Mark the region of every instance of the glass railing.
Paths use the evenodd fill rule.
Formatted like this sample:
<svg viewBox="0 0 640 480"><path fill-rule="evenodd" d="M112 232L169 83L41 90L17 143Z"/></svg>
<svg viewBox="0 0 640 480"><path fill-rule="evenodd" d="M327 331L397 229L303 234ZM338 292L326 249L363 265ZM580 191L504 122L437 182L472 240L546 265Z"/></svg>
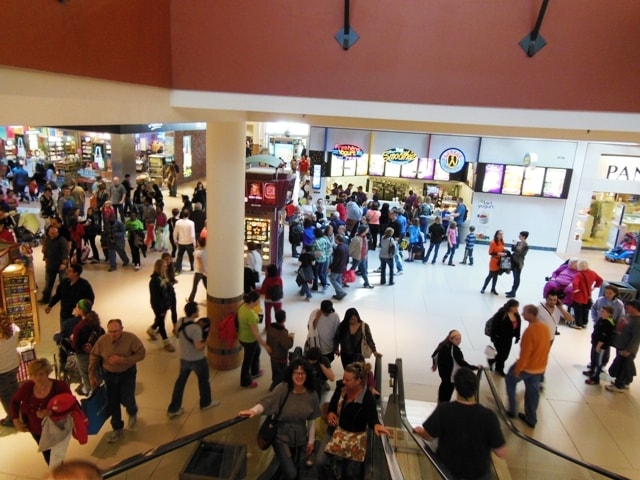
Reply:
<svg viewBox="0 0 640 480"><path fill-rule="evenodd" d="M273 457L272 449L261 451L255 441L261 418L257 417L250 419L237 417L180 438L123 460L107 469L103 475L105 479L145 479L162 480L179 478L181 473L191 473L193 478L209 478L232 479L256 479L267 469ZM395 461L394 449L386 436L377 437L369 431L369 441L365 471L366 480L398 480L404 479ZM302 467L299 479L304 480L317 478L315 469ZM378 391L381 386L381 361L377 358L374 372ZM378 408L381 413L382 405L379 401Z"/></svg>
<svg viewBox="0 0 640 480"><path fill-rule="evenodd" d="M544 480L577 478L584 479L604 479L629 480L624 477L594 465L582 461L548 446L521 432L516 428L507 415L499 393L490 375L483 369L478 372L479 384L478 399L480 403L495 411L499 417L508 448L508 455L505 460L492 455L493 478L497 479L544 478ZM439 462L434 452L422 438L412 433L412 427L407 418L405 405L404 384L402 369L402 360L398 359L395 364L388 365L393 384L393 393L389 400L385 417L385 423L394 427L396 437L393 441L397 461L405 478L440 479L449 479L453 478Z"/></svg>

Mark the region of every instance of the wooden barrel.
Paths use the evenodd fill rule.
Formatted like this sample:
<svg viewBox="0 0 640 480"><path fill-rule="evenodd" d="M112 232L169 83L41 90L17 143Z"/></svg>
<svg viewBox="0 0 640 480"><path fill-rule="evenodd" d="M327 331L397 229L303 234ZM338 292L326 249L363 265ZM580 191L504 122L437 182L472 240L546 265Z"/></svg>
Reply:
<svg viewBox="0 0 640 480"><path fill-rule="evenodd" d="M238 308L242 303L242 294L234 298L228 298L226 299L214 297L207 295L207 316L211 322L211 328L207 338L207 356L208 362L211 368L222 371L235 369L241 365L243 354L243 350L237 339L230 346L227 340L220 340L218 333L218 326L223 319L231 313L237 312Z"/></svg>

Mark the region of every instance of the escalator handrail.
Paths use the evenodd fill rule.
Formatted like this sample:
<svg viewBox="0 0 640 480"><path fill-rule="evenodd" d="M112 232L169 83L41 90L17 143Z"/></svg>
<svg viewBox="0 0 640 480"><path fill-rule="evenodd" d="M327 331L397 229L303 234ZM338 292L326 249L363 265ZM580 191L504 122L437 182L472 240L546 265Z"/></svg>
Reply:
<svg viewBox="0 0 640 480"><path fill-rule="evenodd" d="M400 413L400 419L404 427L413 440L427 457L440 476L444 479L447 480L452 477L447 473L434 452L422 437L413 432L413 427L408 420L406 413L402 359L398 358L396 361L396 378L395 383L397 390L397 396Z"/></svg>
<svg viewBox="0 0 640 480"><path fill-rule="evenodd" d="M481 367L481 370L484 374L493 396L500 415L502 419L512 433L523 440L564 459L607 478L618 480L630 480L629 478L610 471L598 466L570 456L520 431L514 424L509 416L495 385L492 378L484 367ZM480 371L478 374L480 378Z"/></svg>
<svg viewBox="0 0 640 480"><path fill-rule="evenodd" d="M111 466L103 472L103 478L105 479L113 477L131 469L153 460L203 438L233 426L248 419L248 417L242 417L238 416L236 417L184 436L174 440L129 457Z"/></svg>

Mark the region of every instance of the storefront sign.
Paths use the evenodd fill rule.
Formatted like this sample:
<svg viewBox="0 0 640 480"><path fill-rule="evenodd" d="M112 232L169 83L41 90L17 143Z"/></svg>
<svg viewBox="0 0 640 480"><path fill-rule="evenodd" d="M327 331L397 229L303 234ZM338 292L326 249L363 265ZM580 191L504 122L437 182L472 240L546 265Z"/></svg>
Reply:
<svg viewBox="0 0 640 480"><path fill-rule="evenodd" d="M357 146L348 144L336 144L331 152L333 156L343 160L353 160L362 157L364 153L363 149Z"/></svg>
<svg viewBox="0 0 640 480"><path fill-rule="evenodd" d="M462 170L464 166L465 162L465 157L464 153L460 150L456 148L450 148L441 153L439 158L439 162L441 167L445 172L450 173L456 173Z"/></svg>
<svg viewBox="0 0 640 480"><path fill-rule="evenodd" d="M600 161L598 175L602 178L609 180L626 181L640 181L640 157L634 157L602 155Z"/></svg>
<svg viewBox="0 0 640 480"><path fill-rule="evenodd" d="M402 165L410 163L417 159L416 153L411 150L404 148L395 148L384 151L382 155L385 162L388 162L394 164Z"/></svg>

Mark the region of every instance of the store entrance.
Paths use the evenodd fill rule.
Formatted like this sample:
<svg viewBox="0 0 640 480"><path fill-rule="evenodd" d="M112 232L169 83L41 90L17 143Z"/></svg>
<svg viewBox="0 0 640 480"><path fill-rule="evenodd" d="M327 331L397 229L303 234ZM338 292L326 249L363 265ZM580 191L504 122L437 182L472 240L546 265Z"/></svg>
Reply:
<svg viewBox="0 0 640 480"><path fill-rule="evenodd" d="M640 196L636 194L600 192L593 192L590 206L580 213L586 214L585 230L582 240L582 246L587 249L608 250L622 242L625 233L630 232L640 235Z"/></svg>

